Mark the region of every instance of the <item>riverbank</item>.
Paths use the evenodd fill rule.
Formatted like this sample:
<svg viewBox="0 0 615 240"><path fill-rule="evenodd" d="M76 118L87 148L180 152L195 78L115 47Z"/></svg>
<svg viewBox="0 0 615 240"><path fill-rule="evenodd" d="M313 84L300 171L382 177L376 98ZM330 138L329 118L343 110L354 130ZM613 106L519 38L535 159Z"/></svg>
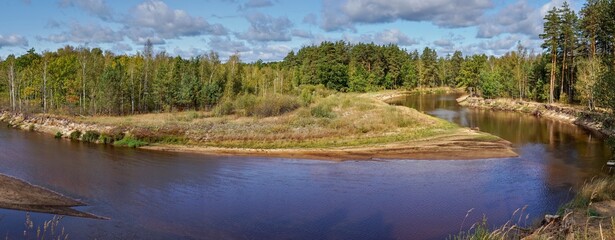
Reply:
<svg viewBox="0 0 615 240"><path fill-rule="evenodd" d="M452 239L520 239L529 240L552 239L615 239L615 178L611 177L598 178L590 180L583 185L573 200L561 207L557 213L545 215L541 221L531 226L524 226L523 221L523 209L519 209L513 213L511 220L506 224L496 229L491 229L485 217L482 222L474 224L472 228L453 237Z"/></svg>
<svg viewBox="0 0 615 240"><path fill-rule="evenodd" d="M85 206L86 204L82 202L65 196L45 188L33 185L22 180L1 174L0 175L0 208L19 210L33 212L37 212L62 215L98 219L105 219L93 214L72 209L72 207Z"/></svg>
<svg viewBox="0 0 615 240"><path fill-rule="evenodd" d="M38 114L32 115L14 114L5 112L0 115L0 119L17 128L48 133L59 137L99 143L132 142L147 149L183 152L194 152L210 154L263 156L339 160L396 159L476 159L513 157L518 155L511 150L510 143L495 136L461 127L443 120L423 114L411 108L389 105L384 101L409 93L398 91L385 91L376 93L357 94L351 93L338 93L318 99L311 104L282 115L270 117L248 117L239 115L217 116L212 112L200 112L196 111L148 114L114 117L99 116L89 117L58 116Z"/></svg>
<svg viewBox="0 0 615 240"><path fill-rule="evenodd" d="M604 110L598 111L589 111L580 106L576 106L560 104L551 104L523 101L511 99L486 99L475 97L464 96L457 99L459 104L466 107L504 111L512 111L524 113L568 123L573 124L594 132L603 134L611 137L615 137L615 120L608 111Z"/></svg>

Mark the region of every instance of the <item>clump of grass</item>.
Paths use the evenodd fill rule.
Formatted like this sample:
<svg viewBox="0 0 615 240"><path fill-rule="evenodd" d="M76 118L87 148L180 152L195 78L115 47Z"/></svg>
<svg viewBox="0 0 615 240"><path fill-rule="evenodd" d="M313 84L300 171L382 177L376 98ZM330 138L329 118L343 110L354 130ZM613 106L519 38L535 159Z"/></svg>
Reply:
<svg viewBox="0 0 615 240"><path fill-rule="evenodd" d="M565 205L565 208L582 208L587 207L593 202L597 202L615 199L615 178L608 177L606 178L599 178L593 179L583 185L579 190L574 198L569 203Z"/></svg>
<svg viewBox="0 0 615 240"><path fill-rule="evenodd" d="M84 133L82 137L82 141L88 142L92 142L92 143L96 142L99 138L101 134L97 131L95 131L89 130Z"/></svg>
<svg viewBox="0 0 615 240"><path fill-rule="evenodd" d="M127 136L118 141L115 141L114 144L116 146L120 146L134 148L140 147L148 145L148 142L143 141L135 138L131 136Z"/></svg>
<svg viewBox="0 0 615 240"><path fill-rule="evenodd" d="M23 232L24 239L68 239L69 235L62 226L60 221L64 218L61 216L55 216L51 219L43 223L43 225L38 225L35 229L35 224L32 220L30 213L26 213L25 228ZM6 238L9 239L8 235Z"/></svg>
<svg viewBox="0 0 615 240"><path fill-rule="evenodd" d="M54 138L59 139L63 137L63 135L59 130L54 136Z"/></svg>
<svg viewBox="0 0 615 240"><path fill-rule="evenodd" d="M82 132L78 130L74 130L76 131L71 132L69 136L70 139L73 140L79 140L82 134Z"/></svg>
<svg viewBox="0 0 615 240"><path fill-rule="evenodd" d="M488 225L487 217L484 214L480 222L475 223L467 230L463 230L465 221L473 210L472 208L467 212L457 235L449 236L449 240L480 240L513 239L521 239L530 234L530 229L525 228L529 215L525 213L527 206L522 207L524 208L519 208L514 211L509 221L499 228L491 230Z"/></svg>

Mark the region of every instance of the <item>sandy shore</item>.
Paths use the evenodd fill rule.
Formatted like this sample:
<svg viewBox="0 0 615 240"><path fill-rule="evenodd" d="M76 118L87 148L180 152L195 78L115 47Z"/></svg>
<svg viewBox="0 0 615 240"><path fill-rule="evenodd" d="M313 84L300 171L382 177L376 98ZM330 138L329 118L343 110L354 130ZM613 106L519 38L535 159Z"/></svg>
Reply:
<svg viewBox="0 0 615 240"><path fill-rule="evenodd" d="M72 207L85 206L86 204L82 202L65 196L50 190L34 185L22 180L8 176L0 174L0 208L28 211L79 217L99 219L106 219L93 214L72 209Z"/></svg>
<svg viewBox="0 0 615 240"><path fill-rule="evenodd" d="M379 145L355 147L325 148L299 149L261 149L227 148L181 145L153 145L142 147L144 149L177 152L210 154L215 155L231 155L307 159L330 160L340 161L349 160L407 159L418 160L466 160L517 157L517 153L512 150L510 142L504 140L490 141L476 140L481 133L468 129L460 129L455 133L436 137L410 141Z"/></svg>

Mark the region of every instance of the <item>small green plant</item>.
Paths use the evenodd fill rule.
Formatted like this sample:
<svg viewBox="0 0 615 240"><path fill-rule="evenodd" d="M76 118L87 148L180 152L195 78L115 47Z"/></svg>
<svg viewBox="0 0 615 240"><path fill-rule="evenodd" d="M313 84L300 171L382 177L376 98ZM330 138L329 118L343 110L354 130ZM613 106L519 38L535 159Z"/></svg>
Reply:
<svg viewBox="0 0 615 240"><path fill-rule="evenodd" d="M35 129L35 125L34 124L30 124L28 127L29 132L30 131L34 131Z"/></svg>
<svg viewBox="0 0 615 240"><path fill-rule="evenodd" d="M116 146L120 146L134 148L140 147L148 145L148 143L144 141L134 138L130 136L127 136L122 139L118 141L115 141L114 144Z"/></svg>
<svg viewBox="0 0 615 240"><path fill-rule="evenodd" d="M82 132L78 130L74 130L76 131L71 132L69 136L70 139L73 140L79 140L82 134Z"/></svg>
<svg viewBox="0 0 615 240"><path fill-rule="evenodd" d="M100 133L96 131L87 131L83 134L82 139L83 141L90 142L94 143L95 142L99 139L100 135Z"/></svg>
<svg viewBox="0 0 615 240"><path fill-rule="evenodd" d="M59 139L63 137L63 134L62 133L58 131L58 133L57 131L54 137L54 138Z"/></svg>

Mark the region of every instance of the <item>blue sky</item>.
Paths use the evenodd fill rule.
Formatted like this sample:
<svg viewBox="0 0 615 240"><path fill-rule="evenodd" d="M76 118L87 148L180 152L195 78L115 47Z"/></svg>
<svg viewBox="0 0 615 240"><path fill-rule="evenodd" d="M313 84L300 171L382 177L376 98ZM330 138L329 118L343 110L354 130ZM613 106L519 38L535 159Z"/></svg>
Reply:
<svg viewBox="0 0 615 240"><path fill-rule="evenodd" d="M3 23L0 33L0 57L4 58L9 54L22 54L32 47L39 52L46 50L55 50L65 45L97 47L120 54L133 54L141 50L144 42L148 39L155 43L156 52L165 51L170 55L191 57L214 50L224 59L234 53L239 53L243 61L250 62L260 59L267 61L281 60L289 51L324 41L373 42L379 44L395 43L409 50L428 48L435 48L439 54L447 54L460 49L465 55L480 53L499 55L516 48L518 42L531 49L540 51L538 35L542 30L544 12L555 6L561 6L564 0L539 1L519 0L317 0L310 1L290 0L60 0L8 0L0 2L0 19ZM584 1L576 0L569 2L574 10L578 11Z"/></svg>

